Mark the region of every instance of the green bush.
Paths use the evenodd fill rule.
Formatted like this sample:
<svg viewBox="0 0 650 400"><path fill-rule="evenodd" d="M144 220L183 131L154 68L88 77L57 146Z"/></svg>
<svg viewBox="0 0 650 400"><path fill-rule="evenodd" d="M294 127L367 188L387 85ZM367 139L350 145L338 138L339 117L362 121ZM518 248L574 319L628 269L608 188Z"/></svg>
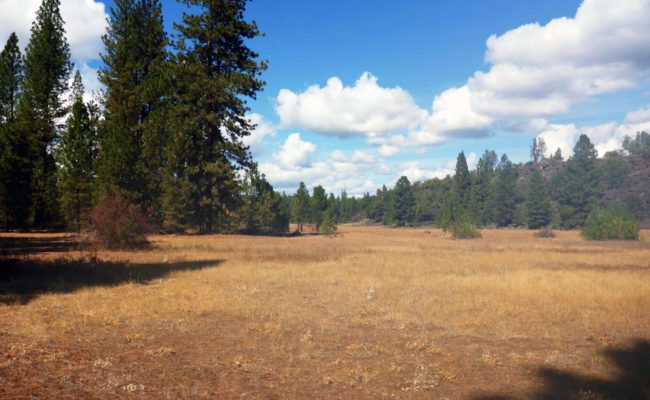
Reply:
<svg viewBox="0 0 650 400"><path fill-rule="evenodd" d="M324 214L324 218L319 228L319 234L324 235L331 237L336 235L337 228L335 219L330 208Z"/></svg>
<svg viewBox="0 0 650 400"><path fill-rule="evenodd" d="M480 238L482 237L480 231L472 223L465 221L457 222L452 225L451 229L453 238L456 239L465 239Z"/></svg>
<svg viewBox="0 0 650 400"><path fill-rule="evenodd" d="M587 240L638 240L640 230L639 225L631 212L624 205L615 205L606 209L598 208L594 209L589 215L580 234Z"/></svg>

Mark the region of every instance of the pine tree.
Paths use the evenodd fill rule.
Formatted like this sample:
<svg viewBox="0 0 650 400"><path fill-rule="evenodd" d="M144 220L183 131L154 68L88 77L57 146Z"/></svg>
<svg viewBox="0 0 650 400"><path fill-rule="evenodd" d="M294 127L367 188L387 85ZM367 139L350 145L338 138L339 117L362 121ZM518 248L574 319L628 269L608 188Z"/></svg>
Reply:
<svg viewBox="0 0 650 400"><path fill-rule="evenodd" d="M514 220L515 207L517 203L517 170L504 153L497 168L497 177L493 189L491 204L493 215L493 221L499 226L506 226L511 224Z"/></svg>
<svg viewBox="0 0 650 400"><path fill-rule="evenodd" d="M194 197L190 209L196 222L202 232L212 232L214 221L224 214L232 211L232 199L237 196L235 181L237 170L250 165L250 153L241 140L252 131L253 127L246 114L249 110L246 102L248 98L254 99L265 83L258 78L266 66L264 62L257 61L258 55L248 47L248 42L261 34L255 23L248 23L244 17L246 0L183 0L184 4L192 7L192 13L184 13L182 23L176 25L178 37L174 44L177 52L173 59L173 74L175 78L174 115L177 125L172 140L176 144L167 149L174 152L167 159L173 162L166 177L188 182ZM166 192L168 198L172 193Z"/></svg>
<svg viewBox="0 0 650 400"><path fill-rule="evenodd" d="M311 209L312 215L311 219L318 229L323 221L324 217L324 213L328 206L327 199L324 188L319 185L314 187L310 201L311 203Z"/></svg>
<svg viewBox="0 0 650 400"><path fill-rule="evenodd" d="M241 229L246 233L255 234L263 233L266 234L284 234L288 229L289 217L282 196L275 192L272 186L266 179L264 175L259 173L255 165L247 173L243 186L243 194L242 205L238 211Z"/></svg>
<svg viewBox="0 0 650 400"><path fill-rule="evenodd" d="M560 148L558 147L556 151L553 155L551 159L554 161L562 161L563 159L562 153Z"/></svg>
<svg viewBox="0 0 650 400"><path fill-rule="evenodd" d="M556 198L559 204L559 209L562 228L572 228L582 226L590 212L597 204L598 197L601 193L600 180L596 163L597 151L587 136L582 134L574 148L574 153L566 164L566 169L556 177L554 184Z"/></svg>
<svg viewBox="0 0 650 400"><path fill-rule="evenodd" d="M94 163L97 149L96 140L96 128L93 124L89 110L83 99L84 89L80 73L77 70L72 87L72 105L70 114L67 120L67 128L64 132L55 153L59 167L59 173L58 185L63 215L68 226L79 232L84 221L93 203L93 197Z"/></svg>
<svg viewBox="0 0 650 400"><path fill-rule="evenodd" d="M26 137L20 131L16 119L17 109L22 90L23 72L22 58L18 44L18 39L15 33L12 33L0 55L0 222L7 228L14 226L24 226L30 210L31 199L30 194L29 145Z"/></svg>
<svg viewBox="0 0 650 400"><path fill-rule="evenodd" d="M19 97L22 88L23 70L22 59L19 48L17 35L13 32L7 41L5 46L0 54L0 124L6 124L15 121Z"/></svg>
<svg viewBox="0 0 650 400"><path fill-rule="evenodd" d="M485 150L483 154L479 159L474 176L474 183L472 187L469 210L473 220L478 223L485 224L489 223L490 219L490 211L488 205L491 189L492 180L497 163L498 157L495 151Z"/></svg>
<svg viewBox="0 0 650 400"><path fill-rule="evenodd" d="M529 186L528 195L526 201L526 209L528 225L529 229L537 229L547 226L551 220L551 209L548 191L544 179L539 171L535 170L531 176Z"/></svg>
<svg viewBox="0 0 650 400"><path fill-rule="evenodd" d="M107 193L118 189L129 201L138 204L142 210L148 213L158 214L164 156L162 149L166 144L167 129L171 129L167 116L169 110L164 107L164 100L170 87L166 73L167 54L166 49L167 41L163 26L160 0L116 0L110 11L108 31L103 37L105 48L102 58L104 65L99 71L99 80L104 84L105 120L101 131L98 169L100 192Z"/></svg>
<svg viewBox="0 0 650 400"><path fill-rule="evenodd" d="M68 80L72 67L70 60L70 48L65 37L64 22L60 15L60 0L43 0L37 12L36 17L31 29L31 37L27 47L24 62L24 85L18 112L22 134L29 138L30 146L30 157L32 165L31 184L33 215L33 226L38 227L48 227L54 224L58 216L56 181L56 168L52 148L60 133L61 127L59 122L66 114L67 110L64 104L64 95L68 89Z"/></svg>
<svg viewBox="0 0 650 400"><path fill-rule="evenodd" d="M311 214L311 209L310 198L309 193L305 186L304 182L300 182L299 187L295 195L292 200L291 209L292 219L297 225L299 232L302 232L303 224L309 221Z"/></svg>
<svg viewBox="0 0 650 400"><path fill-rule="evenodd" d="M454 180L454 186L461 206L466 209L468 208L471 192L471 179L465 155L463 151L461 151L457 158Z"/></svg>
<svg viewBox="0 0 650 400"><path fill-rule="evenodd" d="M387 213L387 217L391 223L400 226L411 225L415 219L415 198L411 184L406 176L402 176L398 180L391 194Z"/></svg>
<svg viewBox="0 0 650 400"><path fill-rule="evenodd" d="M328 236L332 236L336 234L337 228L336 224L336 220L333 209L328 207L323 214L324 215L322 223L319 230L320 234Z"/></svg>

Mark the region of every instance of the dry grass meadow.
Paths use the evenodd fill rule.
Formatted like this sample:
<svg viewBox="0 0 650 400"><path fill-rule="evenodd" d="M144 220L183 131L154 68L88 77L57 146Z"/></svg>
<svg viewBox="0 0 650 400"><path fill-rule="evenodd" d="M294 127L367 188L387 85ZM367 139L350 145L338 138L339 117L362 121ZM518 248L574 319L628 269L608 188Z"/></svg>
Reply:
<svg viewBox="0 0 650 400"><path fill-rule="evenodd" d="M531 231L484 230L482 240L453 240L434 229L393 229L343 226L339 237L156 236L151 249L137 252L80 251L73 238L52 234L3 235L4 251L0 285L0 398L108 399L112 398L207 399L425 398L430 399L650 399L650 232L639 242L586 242L575 232L559 232L555 239L537 239Z"/></svg>

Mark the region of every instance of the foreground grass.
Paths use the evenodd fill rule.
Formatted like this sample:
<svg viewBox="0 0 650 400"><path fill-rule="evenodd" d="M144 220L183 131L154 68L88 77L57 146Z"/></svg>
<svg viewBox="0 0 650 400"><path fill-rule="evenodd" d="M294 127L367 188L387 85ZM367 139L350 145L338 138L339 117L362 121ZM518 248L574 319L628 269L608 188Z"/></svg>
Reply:
<svg viewBox="0 0 650 400"><path fill-rule="evenodd" d="M437 230L342 227L342 238L273 238L230 236L154 236L152 249L139 252L95 252L79 249L70 239L59 235L11 235L2 239L24 260L17 263L5 262L0 289L0 398L101 398L122 397L163 398L545 398L643 398L649 396L650 358L650 242L585 242L574 232L559 232L555 239L537 239L528 231L484 231L482 240L460 241L445 237Z"/></svg>

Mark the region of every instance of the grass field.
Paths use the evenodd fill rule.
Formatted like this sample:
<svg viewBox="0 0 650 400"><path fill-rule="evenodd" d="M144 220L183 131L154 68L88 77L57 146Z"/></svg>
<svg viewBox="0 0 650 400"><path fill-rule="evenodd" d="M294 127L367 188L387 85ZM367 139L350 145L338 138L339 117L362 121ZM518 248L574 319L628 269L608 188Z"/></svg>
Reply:
<svg viewBox="0 0 650 400"><path fill-rule="evenodd" d="M560 232L554 239L537 239L531 231L484 230L483 239L460 241L445 237L440 230L339 227L340 237L273 238L236 236L155 236L151 249L139 252L81 251L70 236L41 234L1 236L5 249L0 282L0 398L104 399L109 398L200 399L314 398L561 399L650 398L650 232L639 242L586 242L575 232Z"/></svg>

